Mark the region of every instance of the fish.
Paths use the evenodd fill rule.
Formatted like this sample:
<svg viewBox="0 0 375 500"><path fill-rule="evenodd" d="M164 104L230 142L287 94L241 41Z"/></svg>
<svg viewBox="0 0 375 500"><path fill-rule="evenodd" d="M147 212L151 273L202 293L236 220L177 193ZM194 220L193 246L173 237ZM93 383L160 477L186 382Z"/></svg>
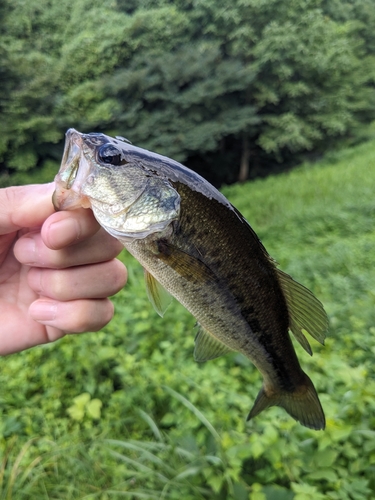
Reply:
<svg viewBox="0 0 375 500"><path fill-rule="evenodd" d="M157 312L163 316L173 296L197 319L198 331L195 338L194 357L198 363L213 359L230 352L240 352L252 362L262 375L263 384L247 419L252 419L268 407L281 406L293 418L307 428L321 430L325 428L325 416L316 390L311 380L301 367L291 339L290 332L311 356L312 352L305 332L323 345L328 329L328 319L323 306L313 293L280 269L268 253L249 223L224 195L200 175L174 160L135 146L121 136L110 137L102 133L81 133L72 128L66 132L66 142L60 169L56 176L53 203L56 210L72 210L82 207L91 209L100 225L110 234L119 240L144 268L147 293Z"/></svg>

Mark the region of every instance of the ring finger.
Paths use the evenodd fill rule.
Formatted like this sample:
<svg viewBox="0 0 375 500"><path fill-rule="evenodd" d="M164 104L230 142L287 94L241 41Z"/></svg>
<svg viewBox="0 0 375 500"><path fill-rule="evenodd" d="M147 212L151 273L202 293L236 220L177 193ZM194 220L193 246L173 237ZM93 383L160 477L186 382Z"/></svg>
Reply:
<svg viewBox="0 0 375 500"><path fill-rule="evenodd" d="M77 300L66 302L58 302L42 298L32 303L29 309L30 317L41 324L45 325L46 329L34 343L39 344L54 341L62 337L66 334L98 331L102 328L112 319L114 311L113 304L107 299L97 299Z"/></svg>

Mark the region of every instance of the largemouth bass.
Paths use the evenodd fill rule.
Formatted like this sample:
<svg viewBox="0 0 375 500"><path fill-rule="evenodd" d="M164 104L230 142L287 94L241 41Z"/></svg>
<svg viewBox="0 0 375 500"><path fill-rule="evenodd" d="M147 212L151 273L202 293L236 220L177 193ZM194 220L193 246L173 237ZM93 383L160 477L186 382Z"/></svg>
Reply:
<svg viewBox="0 0 375 500"><path fill-rule="evenodd" d="M158 313L163 315L168 304L167 291L185 306L196 318L200 326L195 341L194 357L197 362L213 359L230 351L238 351L247 356L263 375L263 385L247 418L252 418L268 407L275 405L281 406L295 419L307 427L318 430L325 428L325 417L313 383L301 368L289 335L289 329L310 355L311 350L304 331L323 344L327 327L327 317L322 305L311 292L279 269L245 219L220 192L199 175L173 160L134 146L121 137L112 138L100 133L83 134L71 128L67 133L62 165L55 179L56 185L53 200L56 210L68 210L80 207L91 208L101 226L124 244L126 248L144 267L148 295Z"/></svg>

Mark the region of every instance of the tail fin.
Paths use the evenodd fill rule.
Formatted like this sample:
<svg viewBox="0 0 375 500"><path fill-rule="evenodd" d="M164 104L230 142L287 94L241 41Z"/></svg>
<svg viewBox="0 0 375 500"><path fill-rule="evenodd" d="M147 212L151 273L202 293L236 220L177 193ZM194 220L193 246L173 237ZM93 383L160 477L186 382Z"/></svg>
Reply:
<svg viewBox="0 0 375 500"><path fill-rule="evenodd" d="M247 418L248 421L257 415L267 408L273 406L280 406L284 408L289 415L306 427L316 430L321 430L325 428L325 418L323 410L316 391L313 384L305 373L303 384L299 385L293 392L281 391L274 388L267 395L267 391L263 385L259 393L253 406Z"/></svg>

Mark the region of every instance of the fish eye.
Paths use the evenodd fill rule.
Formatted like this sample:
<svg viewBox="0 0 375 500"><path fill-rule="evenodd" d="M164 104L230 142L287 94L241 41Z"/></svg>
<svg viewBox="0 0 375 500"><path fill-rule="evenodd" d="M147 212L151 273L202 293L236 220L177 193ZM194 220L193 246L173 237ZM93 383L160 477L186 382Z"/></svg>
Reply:
<svg viewBox="0 0 375 500"><path fill-rule="evenodd" d="M112 145L110 144L106 144L102 146L98 149L97 157L98 155L98 160L104 163L109 164L116 166L120 165L122 163L122 159L120 151Z"/></svg>

